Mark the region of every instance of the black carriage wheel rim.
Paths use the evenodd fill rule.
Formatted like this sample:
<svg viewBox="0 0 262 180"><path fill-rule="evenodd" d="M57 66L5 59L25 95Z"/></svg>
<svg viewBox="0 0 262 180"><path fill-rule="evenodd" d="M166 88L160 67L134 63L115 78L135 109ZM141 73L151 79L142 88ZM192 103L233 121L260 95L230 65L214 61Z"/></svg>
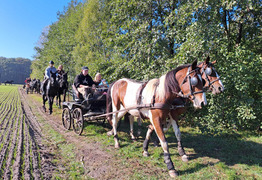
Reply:
<svg viewBox="0 0 262 180"><path fill-rule="evenodd" d="M67 108L63 110L63 114L62 118L64 127L67 129L69 129L71 124L69 123L71 123L70 120L70 113L68 108Z"/></svg>
<svg viewBox="0 0 262 180"><path fill-rule="evenodd" d="M81 109L75 109L73 115L74 113L73 123L73 127L75 132L80 135L82 133L83 127L83 119Z"/></svg>

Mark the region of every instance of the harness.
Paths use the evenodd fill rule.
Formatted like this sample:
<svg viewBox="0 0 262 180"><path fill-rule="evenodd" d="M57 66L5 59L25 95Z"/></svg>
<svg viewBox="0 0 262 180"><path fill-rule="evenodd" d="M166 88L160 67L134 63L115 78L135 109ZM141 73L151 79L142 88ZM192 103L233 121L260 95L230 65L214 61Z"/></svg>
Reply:
<svg viewBox="0 0 262 180"><path fill-rule="evenodd" d="M199 71L199 68L197 68L193 70L191 70L191 72L189 67L188 70L187 74L184 79L180 85L180 91L179 93L175 92L172 92L175 94L183 98L190 98L190 96L194 96L190 99L193 100L195 99L195 96L193 95L197 94L205 92L203 91L205 90L193 92L192 88L192 84L190 75L191 73L195 73L194 76L195 76L197 71ZM190 94L184 95L181 89L182 85L187 81L187 78L189 82Z"/></svg>
<svg viewBox="0 0 262 180"><path fill-rule="evenodd" d="M205 72L206 68L209 68L207 63L206 65L205 65L203 65L201 69L201 77L204 73L204 79L208 82L208 86L205 88L205 92L207 88L208 89L211 85L213 88L213 85L211 84L215 83L215 82L220 80L220 77L217 78L217 79L210 82L209 78L207 77L212 74L212 71L215 71L214 67L211 65L211 73L208 75L206 71Z"/></svg>

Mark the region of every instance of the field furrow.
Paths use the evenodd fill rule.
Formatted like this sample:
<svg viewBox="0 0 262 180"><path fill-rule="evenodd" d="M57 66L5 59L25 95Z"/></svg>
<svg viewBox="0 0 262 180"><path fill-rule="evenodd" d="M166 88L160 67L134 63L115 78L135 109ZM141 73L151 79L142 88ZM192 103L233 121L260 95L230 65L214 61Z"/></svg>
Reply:
<svg viewBox="0 0 262 180"><path fill-rule="evenodd" d="M24 116L20 114L20 119L19 134L19 138L17 148L17 155L15 159L15 161L13 165L13 179L21 179L21 175L20 170L22 170L22 163L21 163L23 159L22 160L23 156L23 149L24 141L23 143L24 139L24 129L23 118Z"/></svg>

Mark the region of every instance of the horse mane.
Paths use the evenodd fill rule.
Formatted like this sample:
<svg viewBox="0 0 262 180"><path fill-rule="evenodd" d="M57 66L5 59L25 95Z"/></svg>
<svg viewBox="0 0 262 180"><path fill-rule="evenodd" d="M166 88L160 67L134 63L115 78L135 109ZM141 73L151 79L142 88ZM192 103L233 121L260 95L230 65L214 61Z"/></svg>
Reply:
<svg viewBox="0 0 262 180"><path fill-rule="evenodd" d="M159 84L159 88L158 93L159 91L158 97L160 101L164 101L169 97L175 92L177 92L177 94L180 90L180 86L177 81L175 77L176 73L181 70L190 66L192 65L190 64L184 64L186 65L182 65L168 72L164 75L160 77Z"/></svg>

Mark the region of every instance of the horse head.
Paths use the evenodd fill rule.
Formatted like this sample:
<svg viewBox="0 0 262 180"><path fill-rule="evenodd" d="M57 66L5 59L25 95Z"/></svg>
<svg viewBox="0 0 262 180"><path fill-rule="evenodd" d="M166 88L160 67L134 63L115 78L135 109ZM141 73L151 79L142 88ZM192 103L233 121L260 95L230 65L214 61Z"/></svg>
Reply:
<svg viewBox="0 0 262 180"><path fill-rule="evenodd" d="M216 62L217 61L210 62L210 57L208 56L206 60L198 66L200 69L201 74L202 74L204 89L212 91L213 94L217 94L222 92L224 91L224 87L220 79L220 77L214 67L214 65Z"/></svg>
<svg viewBox="0 0 262 180"><path fill-rule="evenodd" d="M49 81L51 86L55 86L57 84L56 77L56 73L54 73L50 71L50 76Z"/></svg>
<svg viewBox="0 0 262 180"><path fill-rule="evenodd" d="M61 88L66 88L68 84L68 78L67 73L68 72L64 73L60 76L59 76L58 80L60 89Z"/></svg>
<svg viewBox="0 0 262 180"><path fill-rule="evenodd" d="M190 100L193 104L195 108L201 108L201 104L206 105L207 103L205 93L203 89L203 84L201 74L198 67L197 66L197 60L190 65L179 66L179 67L171 71L166 74L164 86L165 86L165 90L160 93L164 94L162 99L168 99L172 101L179 96ZM161 77L160 79L160 88L161 86Z"/></svg>

